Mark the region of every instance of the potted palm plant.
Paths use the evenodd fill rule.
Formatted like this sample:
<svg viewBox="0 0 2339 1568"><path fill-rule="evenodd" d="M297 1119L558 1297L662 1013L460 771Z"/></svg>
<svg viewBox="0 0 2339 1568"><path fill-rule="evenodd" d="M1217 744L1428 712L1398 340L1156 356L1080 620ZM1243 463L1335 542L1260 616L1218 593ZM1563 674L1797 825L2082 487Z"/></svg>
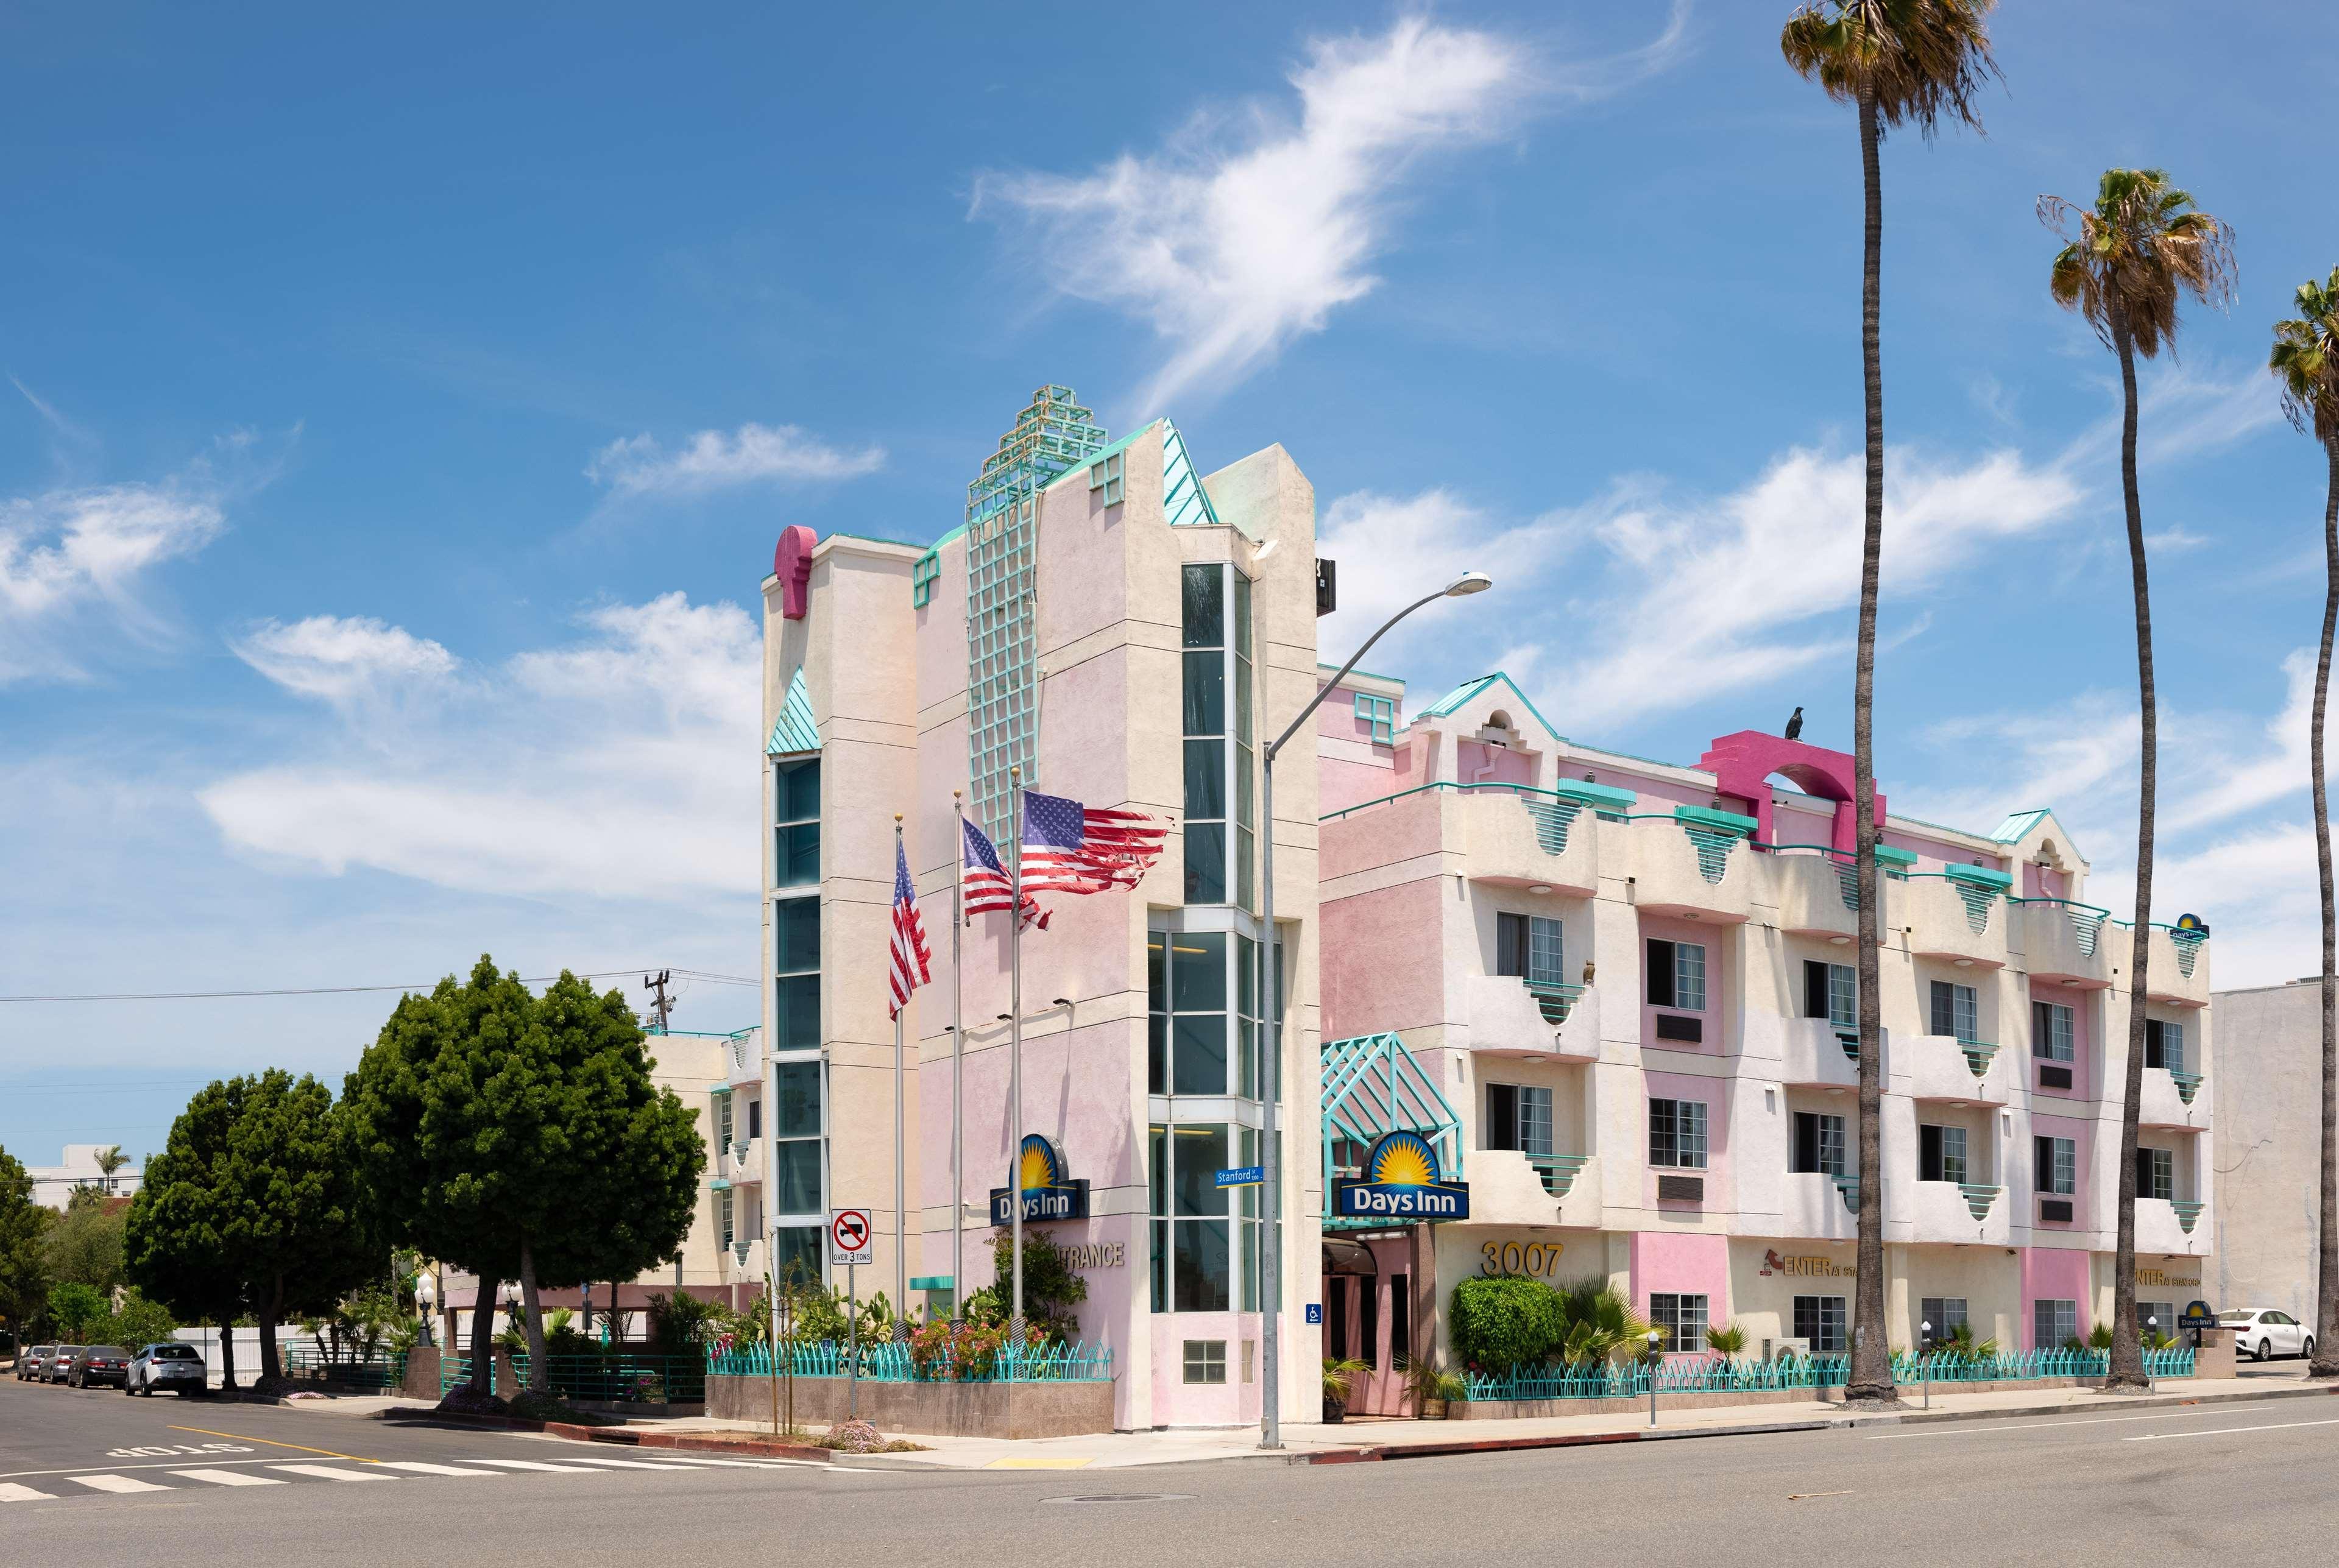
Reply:
<svg viewBox="0 0 2339 1568"><path fill-rule="evenodd" d="M1406 1391L1414 1399L1419 1418L1432 1420L1448 1419L1450 1404L1468 1399L1468 1384L1460 1375L1442 1369L1430 1361L1416 1361L1406 1372Z"/></svg>
<svg viewBox="0 0 2339 1568"><path fill-rule="evenodd" d="M1732 1362L1744 1353L1749 1338L1748 1331L1741 1325L1733 1321L1718 1327L1710 1327L1705 1334L1706 1346L1726 1364Z"/></svg>
<svg viewBox="0 0 2339 1568"><path fill-rule="evenodd" d="M1323 1418L1327 1424L1338 1424L1344 1421L1346 1409L1352 1397L1354 1378L1366 1373L1368 1369L1363 1361L1353 1358L1337 1359L1327 1356L1323 1360L1322 1384Z"/></svg>

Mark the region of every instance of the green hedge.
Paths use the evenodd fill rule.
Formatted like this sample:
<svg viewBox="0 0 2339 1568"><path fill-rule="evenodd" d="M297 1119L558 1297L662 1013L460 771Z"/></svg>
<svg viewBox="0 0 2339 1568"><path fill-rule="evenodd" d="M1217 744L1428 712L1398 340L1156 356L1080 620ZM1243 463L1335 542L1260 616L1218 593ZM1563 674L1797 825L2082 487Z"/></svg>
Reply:
<svg viewBox="0 0 2339 1568"><path fill-rule="evenodd" d="M1559 1295L1541 1281L1519 1277L1475 1277L1461 1281L1454 1289L1451 1304L1451 1339L1456 1357L1465 1366L1498 1371L1542 1361L1559 1346L1566 1330Z"/></svg>

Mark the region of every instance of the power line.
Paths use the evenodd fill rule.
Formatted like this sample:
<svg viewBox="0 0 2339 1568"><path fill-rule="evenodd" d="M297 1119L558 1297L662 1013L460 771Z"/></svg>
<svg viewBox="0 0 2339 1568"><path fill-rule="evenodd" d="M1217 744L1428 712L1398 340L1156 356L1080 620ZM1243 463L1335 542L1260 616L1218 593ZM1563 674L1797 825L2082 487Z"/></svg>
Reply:
<svg viewBox="0 0 2339 1568"><path fill-rule="evenodd" d="M400 991L428 993L438 981L419 984L377 984L322 987L143 993L100 993L0 996L0 1002L100 1002L240 999ZM754 986L762 982L751 978L688 970L674 970L669 973L717 983ZM577 976L584 980L641 973L641 965L624 970L584 972ZM523 977L523 984L547 984L559 976Z"/></svg>

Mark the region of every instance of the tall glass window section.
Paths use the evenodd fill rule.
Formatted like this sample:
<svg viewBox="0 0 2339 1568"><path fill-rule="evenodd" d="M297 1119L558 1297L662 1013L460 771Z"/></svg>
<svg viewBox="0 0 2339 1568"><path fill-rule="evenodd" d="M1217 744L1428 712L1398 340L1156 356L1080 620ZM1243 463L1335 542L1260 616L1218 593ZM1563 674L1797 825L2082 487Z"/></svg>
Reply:
<svg viewBox="0 0 2339 1568"><path fill-rule="evenodd" d="M1181 709L1184 741L1184 903L1256 905L1256 783L1251 581L1223 562L1183 567Z"/></svg>
<svg viewBox="0 0 2339 1568"><path fill-rule="evenodd" d="M820 759L815 755L778 761L774 764L773 959L774 1002L766 1102L773 1175L765 1205L772 1232L772 1266L780 1275L815 1284L824 1277L819 1237L825 1219L824 1070L821 1059Z"/></svg>
<svg viewBox="0 0 2339 1568"><path fill-rule="evenodd" d="M1258 1187L1219 1188L1215 1176L1221 1168L1260 1164L1259 1102L1266 1061L1266 1008L1271 1005L1260 943L1239 932L1157 930L1149 932L1149 1090L1168 1115L1152 1125L1150 1139L1151 1303L1153 1311L1257 1311L1260 1236ZM1194 1120L1184 1120L1181 1101L1193 1105Z"/></svg>

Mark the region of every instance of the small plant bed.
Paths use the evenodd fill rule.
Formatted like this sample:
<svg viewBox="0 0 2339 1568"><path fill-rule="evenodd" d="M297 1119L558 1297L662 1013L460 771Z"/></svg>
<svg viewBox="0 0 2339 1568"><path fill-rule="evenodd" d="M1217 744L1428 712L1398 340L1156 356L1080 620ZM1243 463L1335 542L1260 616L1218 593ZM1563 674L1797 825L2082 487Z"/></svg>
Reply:
<svg viewBox="0 0 2339 1568"><path fill-rule="evenodd" d="M573 1406L556 1394L545 1394L525 1389L508 1401L506 1409L509 1415L518 1420L553 1422L588 1426L626 1425L623 1417L585 1411Z"/></svg>
<svg viewBox="0 0 2339 1568"><path fill-rule="evenodd" d="M925 1445L898 1438L887 1440L871 1423L854 1420L834 1425L828 1432L809 1440L814 1445L840 1453L860 1454L927 1451Z"/></svg>

